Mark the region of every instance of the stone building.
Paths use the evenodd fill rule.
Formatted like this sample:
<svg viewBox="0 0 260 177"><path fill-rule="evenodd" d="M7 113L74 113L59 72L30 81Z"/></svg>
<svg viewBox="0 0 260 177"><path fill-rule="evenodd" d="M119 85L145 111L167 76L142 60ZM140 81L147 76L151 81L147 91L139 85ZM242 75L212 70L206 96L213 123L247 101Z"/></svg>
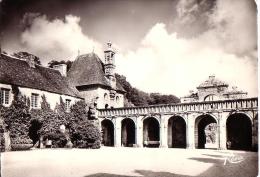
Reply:
<svg viewBox="0 0 260 177"><path fill-rule="evenodd" d="M0 100L2 105L9 107L14 97L15 90L19 90L20 94L29 98L30 102L30 108L37 109L41 107L42 97L45 96L47 101L50 105L51 109L54 109L56 105L60 103L60 97L64 101L67 109L69 112L70 105L74 104L77 101L82 100L77 90L69 86L67 80L59 71L39 65L35 64L34 59L31 57L26 59L22 59L11 56L4 54L0 54Z"/></svg>
<svg viewBox="0 0 260 177"><path fill-rule="evenodd" d="M236 88L238 87L233 87L231 88L233 89L229 90L229 85L226 83L222 81L217 79L214 75L210 76L209 77L209 78L198 86L197 88L197 92L191 91L190 94L184 97L181 97L181 102L183 103L196 102L210 101L221 100L228 100L246 98L247 96L247 92L241 91Z"/></svg>
<svg viewBox="0 0 260 177"><path fill-rule="evenodd" d="M110 42L107 43L107 48L104 52L105 56L104 63L102 61L95 53L91 53L78 56L74 62L67 75L70 84L78 90L81 97L85 99L86 103L90 103L95 102L98 108L116 108L124 106L124 95L125 91L118 81L116 81L115 74L115 53Z"/></svg>
<svg viewBox="0 0 260 177"><path fill-rule="evenodd" d="M198 91L187 96L181 99L181 103L134 107L110 109L99 109L98 116L104 134L102 143L106 146L151 147L186 148L203 148L247 150L257 149L258 145L258 98L248 98L246 92L240 91L235 88L229 89L226 83L217 79L212 75L208 79L197 87Z"/></svg>

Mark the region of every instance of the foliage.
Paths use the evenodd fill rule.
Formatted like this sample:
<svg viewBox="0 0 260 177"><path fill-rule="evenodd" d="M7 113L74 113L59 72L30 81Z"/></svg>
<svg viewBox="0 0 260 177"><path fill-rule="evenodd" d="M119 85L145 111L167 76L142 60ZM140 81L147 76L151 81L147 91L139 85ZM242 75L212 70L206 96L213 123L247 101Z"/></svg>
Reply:
<svg viewBox="0 0 260 177"><path fill-rule="evenodd" d="M71 67L73 63L74 62L69 60L65 61L64 60L60 61L53 60L48 63L48 67L53 68L54 65L62 64L66 64L67 66L67 73Z"/></svg>
<svg viewBox="0 0 260 177"><path fill-rule="evenodd" d="M92 143L92 148L99 148L100 146L101 135L99 130L97 126L95 125L93 121L88 120L87 115L88 115L86 107L87 106L84 101L80 101L74 104L71 108L71 114L74 120L70 122L70 134L72 143L77 147L85 148L89 146L89 143Z"/></svg>
<svg viewBox="0 0 260 177"><path fill-rule="evenodd" d="M34 55L27 52L25 52L19 51L21 52L13 53L13 57L14 56L18 58L25 59L30 59L30 57L33 57L34 58L34 62L39 65L41 65L41 63L40 58Z"/></svg>
<svg viewBox="0 0 260 177"><path fill-rule="evenodd" d="M162 95L158 93L153 93L149 94L132 87L130 83L127 81L125 76L123 76L116 74L116 78L117 80L122 86L125 89L126 93L126 100L127 106L133 104L136 106L145 106L157 104L161 104L178 103L180 102L179 98L173 95Z"/></svg>
<svg viewBox="0 0 260 177"><path fill-rule="evenodd" d="M59 114L62 114L66 112L66 108L65 103L60 95L60 104L56 104L55 111L56 112Z"/></svg>
<svg viewBox="0 0 260 177"><path fill-rule="evenodd" d="M0 117L3 117L4 119L5 124L7 124L7 127L10 132L11 144L19 144L24 143L28 144L32 142L31 141L28 135L29 127L31 118L29 112L29 108L26 104L26 97L22 96L18 94L12 102L11 106L2 110L0 114Z"/></svg>
<svg viewBox="0 0 260 177"><path fill-rule="evenodd" d="M44 139L52 140L52 147L57 148L61 148L65 147L65 146L69 140L70 138L69 139L69 134L67 133L63 133L59 131L55 131L57 132L50 133L46 135L45 135Z"/></svg>
<svg viewBox="0 0 260 177"><path fill-rule="evenodd" d="M86 119L88 115L87 108L86 110L87 106L85 102L86 101L81 100L75 103L75 104L71 106L70 111L72 115L72 116L74 119L74 121L82 121Z"/></svg>
<svg viewBox="0 0 260 177"><path fill-rule="evenodd" d="M75 147L83 147L85 148L89 146L89 143L92 143L93 148L100 148L100 142L101 136L98 127L91 122L88 118L87 106L84 101L80 101L75 104L71 106L71 113L66 113L62 106L63 102L60 98L60 104L56 106L56 111L52 111L51 109L43 109L47 107L45 106L38 110L32 110L31 113L32 118L31 122L30 133L29 133L31 138L34 142L38 140L41 135L45 141L47 139L52 141L53 147L65 147L70 140L71 140ZM59 129L61 125L65 125L66 129L65 133L60 132ZM42 105L49 105L45 99L46 103Z"/></svg>
<svg viewBox="0 0 260 177"><path fill-rule="evenodd" d="M11 147L12 151L18 151L25 150L29 150L32 146L32 144L28 144L25 143L21 144L12 144Z"/></svg>
<svg viewBox="0 0 260 177"><path fill-rule="evenodd" d="M42 97L41 108L41 109L46 111L50 111L51 110L50 106L51 105L47 102L46 97L43 93Z"/></svg>
<svg viewBox="0 0 260 177"><path fill-rule="evenodd" d="M5 126L3 121L0 116L0 152L5 151L5 140L4 138Z"/></svg>

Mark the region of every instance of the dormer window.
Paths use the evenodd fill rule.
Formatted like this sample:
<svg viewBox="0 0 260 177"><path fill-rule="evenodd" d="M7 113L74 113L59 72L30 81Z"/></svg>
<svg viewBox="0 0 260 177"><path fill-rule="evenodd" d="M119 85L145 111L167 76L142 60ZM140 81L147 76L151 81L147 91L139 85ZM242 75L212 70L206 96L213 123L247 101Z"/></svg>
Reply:
<svg viewBox="0 0 260 177"><path fill-rule="evenodd" d="M0 93L0 98L1 104L6 105L7 105L11 102L9 101L10 99L10 89L1 88Z"/></svg>

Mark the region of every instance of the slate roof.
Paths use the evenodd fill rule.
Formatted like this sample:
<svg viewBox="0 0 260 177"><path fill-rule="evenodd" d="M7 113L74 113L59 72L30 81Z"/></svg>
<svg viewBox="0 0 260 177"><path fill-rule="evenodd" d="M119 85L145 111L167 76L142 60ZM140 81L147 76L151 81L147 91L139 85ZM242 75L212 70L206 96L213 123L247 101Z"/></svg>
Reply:
<svg viewBox="0 0 260 177"><path fill-rule="evenodd" d="M104 66L104 64L98 56L94 53L89 53L91 54L86 54L78 56L71 67L67 75L69 81L71 85L73 85L76 87L86 86L99 85L109 89L111 89L111 87L108 80L105 75ZM125 91L119 82L116 82L116 90L118 91L125 92Z"/></svg>
<svg viewBox="0 0 260 177"><path fill-rule="evenodd" d="M199 89L200 88L206 88L210 87L223 86L228 87L228 84L220 80L215 78L215 76L209 76L209 78L198 86L197 88Z"/></svg>
<svg viewBox="0 0 260 177"><path fill-rule="evenodd" d="M67 80L61 75L59 71L49 68L38 65L35 65L35 68L30 67L27 61L10 56L1 53L0 58L0 83L9 84L35 89L46 91L54 93L67 95L75 97L80 97L77 90L73 88L69 87Z"/></svg>

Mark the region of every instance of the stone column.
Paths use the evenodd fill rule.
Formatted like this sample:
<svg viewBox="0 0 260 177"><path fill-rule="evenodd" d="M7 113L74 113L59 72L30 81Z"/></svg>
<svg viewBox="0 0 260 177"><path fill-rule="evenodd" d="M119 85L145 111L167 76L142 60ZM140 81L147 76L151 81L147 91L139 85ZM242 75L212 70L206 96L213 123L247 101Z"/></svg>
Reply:
<svg viewBox="0 0 260 177"><path fill-rule="evenodd" d="M228 115L228 113L226 112L221 112L223 113L219 113L219 119L218 132L219 134L217 142L218 140L218 149L222 149L223 150L227 149L226 145L227 141L227 136L226 123Z"/></svg>
<svg viewBox="0 0 260 177"><path fill-rule="evenodd" d="M166 124L167 120L167 117L165 116L161 116L160 127L160 148L166 148L167 146L167 132L168 134L167 129L167 122Z"/></svg>
<svg viewBox="0 0 260 177"><path fill-rule="evenodd" d="M137 147L143 147L143 123L142 119L141 121L142 117L138 117L136 123L136 143Z"/></svg>
<svg viewBox="0 0 260 177"><path fill-rule="evenodd" d="M187 149L195 149L195 134L194 136L195 131L194 126L195 128L195 115L189 114L187 116L187 122L186 129L187 127L186 133Z"/></svg>
<svg viewBox="0 0 260 177"><path fill-rule="evenodd" d="M115 121L114 137L114 143L115 147L121 147L121 118L117 117Z"/></svg>

